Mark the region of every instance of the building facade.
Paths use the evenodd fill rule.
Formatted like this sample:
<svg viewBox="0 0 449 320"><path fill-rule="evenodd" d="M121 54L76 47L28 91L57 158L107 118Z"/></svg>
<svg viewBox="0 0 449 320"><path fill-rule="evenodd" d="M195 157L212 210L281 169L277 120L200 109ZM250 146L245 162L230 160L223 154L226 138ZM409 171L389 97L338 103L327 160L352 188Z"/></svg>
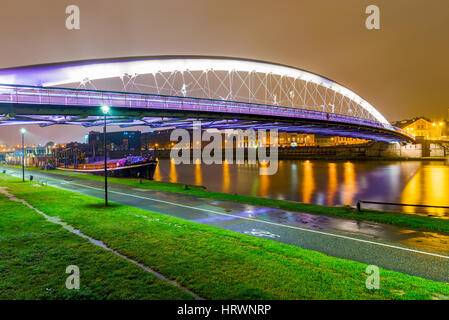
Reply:
<svg viewBox="0 0 449 320"><path fill-rule="evenodd" d="M37 167L41 166L45 166L51 158L52 152L52 148L45 146L36 146L28 147L28 146L24 148L25 157L24 158L25 166L33 166ZM22 165L22 148L18 148L6 153L4 157L4 161L8 164L13 165Z"/></svg>
<svg viewBox="0 0 449 320"><path fill-rule="evenodd" d="M416 117L416 118L405 120L399 121L391 124L402 129L413 135L418 138L426 140L430 140L439 139L447 135L447 121L444 120L434 121L424 117Z"/></svg>
<svg viewBox="0 0 449 320"><path fill-rule="evenodd" d="M127 151L132 152L141 150L141 131L118 131L116 132L107 132L106 137L107 151ZM104 134L101 132L91 131L88 136L88 144L92 147L93 153L98 154L104 152Z"/></svg>

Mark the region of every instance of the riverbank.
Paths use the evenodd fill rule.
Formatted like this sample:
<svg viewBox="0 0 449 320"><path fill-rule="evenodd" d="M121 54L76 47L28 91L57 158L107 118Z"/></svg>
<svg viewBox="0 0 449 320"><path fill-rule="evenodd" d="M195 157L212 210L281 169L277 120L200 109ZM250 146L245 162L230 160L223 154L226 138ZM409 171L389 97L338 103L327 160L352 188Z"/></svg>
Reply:
<svg viewBox="0 0 449 320"><path fill-rule="evenodd" d="M258 238L123 205L113 203L106 209L102 200L48 186L41 186L5 175L0 175L0 184L5 190L49 216L56 217L78 229L81 233L98 240L119 253L152 269L206 299L444 299L449 297L449 287L445 284L386 270L380 269L380 290L370 290L366 288L366 264L327 256L323 254L270 240ZM150 286L143 281L145 275L129 272L135 265L104 250L58 226L52 224L24 205L0 195L0 236L5 240L0 243L1 266L6 272L0 273L1 286L0 297L5 298L105 299L119 297L126 299L159 298L175 299L185 297L184 293L177 290L162 290L162 295L151 297L148 292L159 290L156 285ZM65 289L65 267L70 264L78 265L82 274L80 290L76 294ZM89 261L89 252L102 250L109 260ZM125 285L112 285L107 281L118 283L126 278ZM114 260L119 260L125 266L113 265ZM132 290L126 285L133 282L137 287ZM71 242L60 241L64 238L70 238ZM71 254L67 258L62 253ZM102 270L96 269L101 264Z"/></svg>
<svg viewBox="0 0 449 320"><path fill-rule="evenodd" d="M288 151L282 149L278 149L277 158L279 160L311 160L334 161L355 161L353 160L362 161L449 161L449 156L432 156L408 155L405 153L401 155L373 153L369 153L362 147L363 151L357 150L351 153L342 152L340 153L336 152L338 148L332 152L325 151L327 147L321 147L323 148L312 151L301 151L301 148L292 148ZM158 150L154 153L156 158L166 160L171 159L170 149ZM191 162L194 163L193 155L191 153L190 158ZM244 158L248 159L247 151L244 152ZM223 162L225 159L225 151L223 151ZM341 146L343 151L346 146ZM315 151L320 149L321 153Z"/></svg>
<svg viewBox="0 0 449 320"><path fill-rule="evenodd" d="M366 209L361 212L357 212L355 208L348 206L324 206L291 201L257 197L226 193L215 192L207 190L203 187L192 185L146 180L142 180L131 178L115 178L109 177L108 182L139 188L146 188L160 191L187 194L201 198L238 202L261 206L278 208L286 210L312 213L345 218L370 221L410 228L417 230L442 232L449 234L449 219L444 219L436 217L432 217L396 212ZM43 170L36 168L26 168L30 170L65 175L89 180L102 181L104 177L57 170Z"/></svg>
<svg viewBox="0 0 449 320"><path fill-rule="evenodd" d="M390 144L380 142L371 142L359 144L351 144L331 145L321 146L317 145L313 146L295 146L297 147L285 146L279 147L276 152L276 158L279 160L306 160L345 161L361 160L366 161L395 161L432 160L443 161L449 159L444 148L437 144L433 144L427 141L421 143L404 145ZM154 156L159 159L170 159L171 148L154 149ZM244 159L248 159L248 149L243 149ZM221 149L224 161L224 155L228 153Z"/></svg>

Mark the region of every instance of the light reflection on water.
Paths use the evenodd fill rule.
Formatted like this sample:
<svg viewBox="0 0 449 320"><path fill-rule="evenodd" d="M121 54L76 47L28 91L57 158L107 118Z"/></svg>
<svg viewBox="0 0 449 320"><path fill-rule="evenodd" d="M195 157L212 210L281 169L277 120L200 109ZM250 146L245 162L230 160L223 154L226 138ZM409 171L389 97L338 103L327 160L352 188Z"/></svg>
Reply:
<svg viewBox="0 0 449 320"><path fill-rule="evenodd" d="M326 205L333 205L333 200L337 191L338 191L338 182L337 171L337 167L336 163L328 163L328 180L327 201Z"/></svg>
<svg viewBox="0 0 449 320"><path fill-rule="evenodd" d="M344 165L344 178L343 185L342 185L344 190L343 199L342 198L341 204L347 205L351 205L354 204L355 199L353 199L357 192L357 187L355 167L353 163L349 162L345 162Z"/></svg>
<svg viewBox="0 0 449 320"><path fill-rule="evenodd" d="M302 202L307 203L311 203L311 199L315 188L314 171L312 162L308 160L307 160L303 162L304 175L303 173L302 194L303 194L302 198Z"/></svg>
<svg viewBox="0 0 449 320"><path fill-rule="evenodd" d="M230 191L230 180L229 165L226 160L225 162L224 160L222 167L222 189L221 191L225 193L229 193Z"/></svg>
<svg viewBox="0 0 449 320"><path fill-rule="evenodd" d="M197 160L197 163L195 165L195 185L203 185L202 172L201 165L199 160Z"/></svg>
<svg viewBox="0 0 449 320"><path fill-rule="evenodd" d="M259 176L259 166L255 164L240 164L206 165L197 163L190 165L175 165L173 161L161 159L154 175L154 179L158 181L168 181L207 186L207 190L288 200L325 205L354 205L358 199L386 202L449 206L449 165L442 161L390 161L386 162L362 161L358 162L350 161L335 161L283 160L279 161L278 172L272 176ZM425 214L449 217L449 209L384 206L371 205L370 207L394 210L400 210L408 213Z"/></svg>
<svg viewBox="0 0 449 320"><path fill-rule="evenodd" d="M418 171L410 180L406 185L402 193L401 200L402 203L410 203L412 204L421 203L433 205L439 205L448 206L449 202L449 173L448 166L441 163L430 166L425 166ZM431 210L434 216L439 216L445 215L449 210L442 208L432 208ZM404 211L411 213L422 212L422 208L410 207L404 207Z"/></svg>

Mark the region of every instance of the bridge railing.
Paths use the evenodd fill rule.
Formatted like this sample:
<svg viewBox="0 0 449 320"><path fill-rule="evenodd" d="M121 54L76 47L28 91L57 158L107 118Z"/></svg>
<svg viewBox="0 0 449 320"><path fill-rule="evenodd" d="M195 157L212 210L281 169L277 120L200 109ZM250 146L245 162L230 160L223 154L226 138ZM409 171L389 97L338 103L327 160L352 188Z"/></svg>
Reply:
<svg viewBox="0 0 449 320"><path fill-rule="evenodd" d="M313 110L282 106L254 104L245 102L225 101L207 99L146 94L77 89L5 85L0 84L0 103L33 104L95 107L106 105L112 107L153 109L223 113L246 114L254 114L266 116L277 117L309 119L360 125L390 130L398 132L413 139L415 138L403 130L390 125L371 120L341 114L329 113Z"/></svg>

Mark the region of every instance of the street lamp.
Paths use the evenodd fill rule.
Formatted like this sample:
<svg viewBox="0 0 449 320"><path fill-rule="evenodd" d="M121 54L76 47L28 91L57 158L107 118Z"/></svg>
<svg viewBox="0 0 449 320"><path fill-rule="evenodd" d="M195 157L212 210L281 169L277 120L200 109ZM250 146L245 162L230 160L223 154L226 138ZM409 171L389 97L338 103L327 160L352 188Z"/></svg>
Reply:
<svg viewBox="0 0 449 320"><path fill-rule="evenodd" d="M104 134L104 181L105 187L104 185L105 195L105 206L108 206L108 200L107 181L107 160L106 141L106 136L107 118L107 114L108 114L110 110L109 106L104 105L104 106L100 107L104 115L104 126L103 130Z"/></svg>
<svg viewBox="0 0 449 320"><path fill-rule="evenodd" d="M21 128L20 131L22 135L22 177L23 183L25 180L25 171L24 169L25 159L24 140L24 135L26 131L24 128Z"/></svg>

